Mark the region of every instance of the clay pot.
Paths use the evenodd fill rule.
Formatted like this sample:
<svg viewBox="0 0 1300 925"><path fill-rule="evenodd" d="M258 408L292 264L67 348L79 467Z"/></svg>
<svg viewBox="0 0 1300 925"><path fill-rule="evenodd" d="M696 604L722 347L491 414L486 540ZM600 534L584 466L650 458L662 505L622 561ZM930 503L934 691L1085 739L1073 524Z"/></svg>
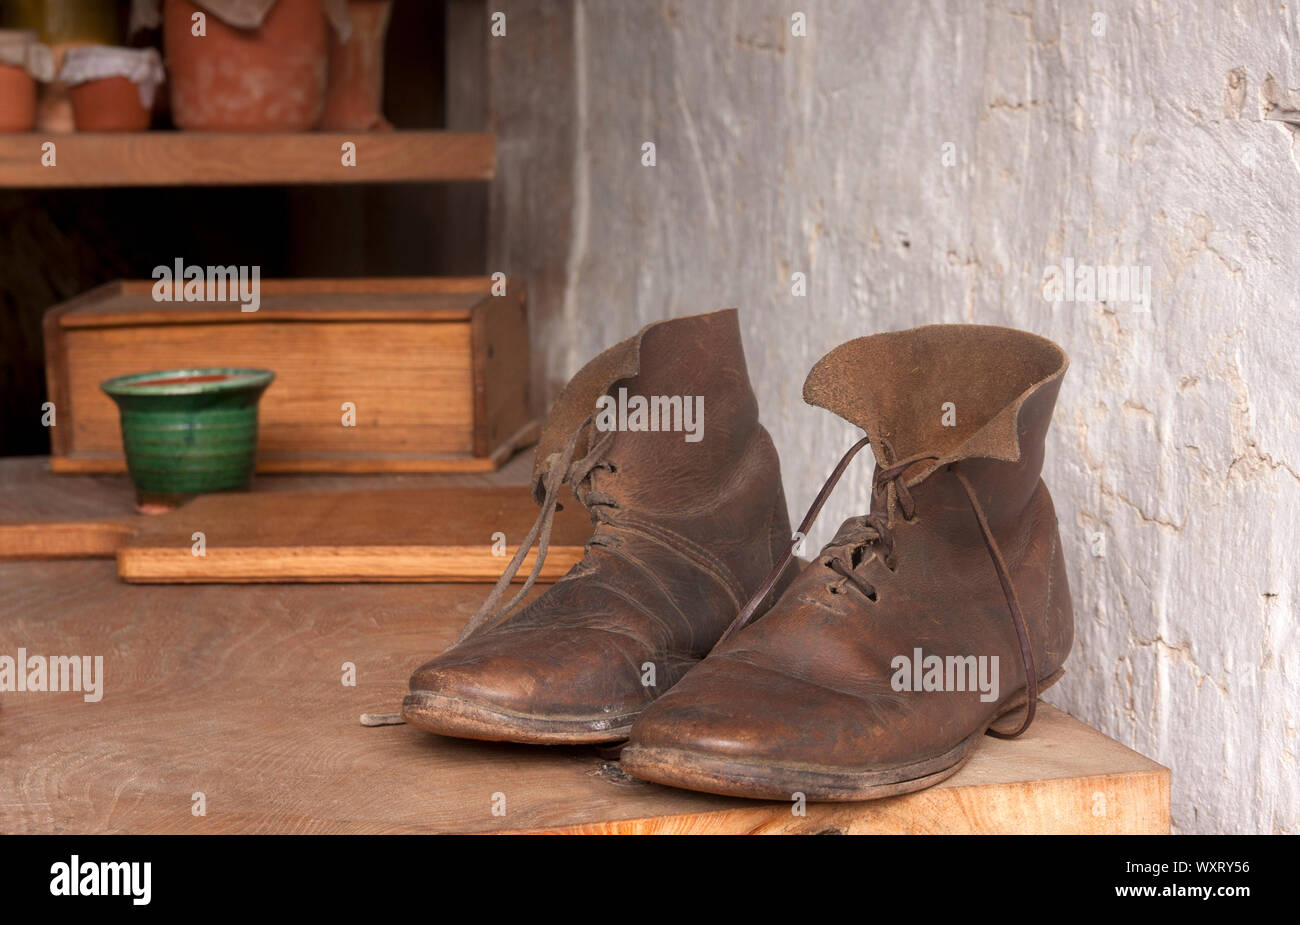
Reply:
<svg viewBox="0 0 1300 925"><path fill-rule="evenodd" d="M0 64L0 132L29 132L35 127L37 90L35 81L23 67Z"/></svg>
<svg viewBox="0 0 1300 925"><path fill-rule="evenodd" d="M70 48L88 45L115 45L122 42L125 10L116 0L0 0L7 23L19 28L37 31L41 40L52 51L52 65L56 74L61 67L65 52ZM54 77L48 80L42 78L37 107L37 130L44 133L69 132L74 129L74 118L66 87Z"/></svg>
<svg viewBox="0 0 1300 925"><path fill-rule="evenodd" d="M73 108L76 130L84 132L109 131L140 131L150 127L150 113L141 103L136 86L129 79L119 76L92 81L70 87L69 94Z"/></svg>
<svg viewBox="0 0 1300 925"><path fill-rule="evenodd" d="M391 0L352 0L347 4L352 31L347 42L339 42L337 34L331 33L329 59L329 74L326 100L319 127L326 130L349 131L368 131L393 127L383 118L382 109L385 40L392 6Z"/></svg>
<svg viewBox="0 0 1300 925"><path fill-rule="evenodd" d="M258 436L258 401L275 376L271 371L258 369L212 368L138 374L107 380L100 387L119 406L124 447L128 468L137 492L137 508L145 513L158 513L171 508L199 493L247 489L253 476Z"/></svg>
<svg viewBox="0 0 1300 925"><path fill-rule="evenodd" d="M201 9L189 0L165 0L163 33L171 90L171 104L174 121L182 129L206 131L294 131L310 129L318 123L324 104L328 65L328 25L321 0L277 0L258 29L239 29L206 12L206 36L193 36L191 17Z"/></svg>
<svg viewBox="0 0 1300 925"><path fill-rule="evenodd" d="M35 127L37 110L37 82L32 72L33 50L38 48L36 33L22 30L1 30L0 35L0 132L29 132Z"/></svg>
<svg viewBox="0 0 1300 925"><path fill-rule="evenodd" d="M137 131L149 128L154 98L164 75L160 58L154 49L135 49L104 46L87 46L67 50L59 79L67 87L73 109L75 126L78 131Z"/></svg>

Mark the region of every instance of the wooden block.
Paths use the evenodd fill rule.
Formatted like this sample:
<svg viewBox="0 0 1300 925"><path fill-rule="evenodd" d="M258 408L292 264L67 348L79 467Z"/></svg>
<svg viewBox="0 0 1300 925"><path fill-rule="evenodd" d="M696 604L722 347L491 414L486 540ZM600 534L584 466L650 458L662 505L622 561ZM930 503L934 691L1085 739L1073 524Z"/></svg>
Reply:
<svg viewBox="0 0 1300 925"><path fill-rule="evenodd" d="M401 131L366 133L305 132L293 133L222 133L153 131L124 133L28 134L0 134L0 187L21 188L297 184L489 181L495 173L495 136L481 132ZM56 142L57 165L44 166L42 145ZM356 145L355 166L343 166L342 146L346 141Z"/></svg>
<svg viewBox="0 0 1300 925"><path fill-rule="evenodd" d="M159 583L326 582L378 581L461 582L496 581L539 513L523 486L383 491L230 493L202 496L168 514L140 519L139 529L116 549L119 576L128 582ZM572 504L556 514L550 547L538 580L554 581L581 559L593 526L579 505ZM535 550L525 559L515 580L523 582L535 561ZM204 534L205 555L193 553L195 532ZM503 555L493 555L494 535L501 532Z"/></svg>
<svg viewBox="0 0 1300 925"><path fill-rule="evenodd" d="M262 281L260 310L246 313L235 303L155 302L152 282L120 282L101 287L45 314L48 392L57 410L57 425L51 429L54 472L125 472L118 409L98 387L106 379L135 372L206 366L241 366L273 369L277 378L261 399L258 472L488 472L538 435L530 410L527 322L523 288L511 286L507 297L492 297L486 278L444 279ZM355 407L355 426L342 426L345 401Z"/></svg>
<svg viewBox="0 0 1300 925"><path fill-rule="evenodd" d="M495 744L436 737L406 726L362 728L359 713L397 710L411 671L450 642L483 597L481 585L130 586L119 582L109 562L0 563L0 653L103 654L106 684L101 702L85 703L80 693L5 694L0 719L0 799L6 832L285 833L574 832L775 833L1166 833L1169 828L1169 771L1048 705L1025 736L1012 742L987 738L961 772L928 791L866 803L808 805L806 816L793 816L790 803L746 801L681 791L631 780L592 749ZM339 684L342 662L356 665L357 687ZM205 793L207 816L191 814L192 794ZM493 815L493 794L505 796L505 815Z"/></svg>

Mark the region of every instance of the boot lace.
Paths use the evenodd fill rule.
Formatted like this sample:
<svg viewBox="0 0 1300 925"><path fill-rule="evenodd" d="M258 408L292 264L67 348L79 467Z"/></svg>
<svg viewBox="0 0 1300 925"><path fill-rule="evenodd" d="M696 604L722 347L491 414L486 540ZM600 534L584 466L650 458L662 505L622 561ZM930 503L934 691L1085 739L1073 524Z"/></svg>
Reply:
<svg viewBox="0 0 1300 925"><path fill-rule="evenodd" d="M889 508L890 491L904 522L911 522L915 517L915 502L903 476L906 470L915 463L938 458L932 454L914 456L888 466L878 466L873 477L872 492L872 514L850 518L822 552L822 561L845 580L854 584L871 601L877 600L877 589L858 569L867 560L866 551L873 546L880 547L882 561L891 572L895 569L894 546L894 529ZM862 440L851 450L850 461L863 446ZM891 459L894 453L885 443L887 454Z"/></svg>
<svg viewBox="0 0 1300 925"><path fill-rule="evenodd" d="M940 458L933 454L919 454L877 468L873 478L872 495L883 502L869 515L851 518L823 550L819 561L856 587L873 603L878 597L877 588L858 569L867 560L866 549L877 546L881 551L881 560L890 571L895 569L893 512L896 508L905 523L916 519L916 503L906 482L905 472L916 463ZM1017 636L1026 674L1028 703L1022 724L1016 731L1007 733L989 729L987 734L1006 739L1018 737L1028 729L1035 716L1039 682L1026 622L1004 558L973 486L955 462L947 468L957 478L968 498L999 580ZM751 622L759 609L770 595L794 557L794 548L790 545L767 578L718 641L719 646ZM819 492L798 528L798 536L806 535L844 471L858 452L870 443L870 437L863 437L845 453ZM887 441L882 441L883 454L892 461L894 454Z"/></svg>
<svg viewBox="0 0 1300 925"><path fill-rule="evenodd" d="M497 625L509 618L538 579L549 548L555 512L563 509L559 502L559 490L565 484L569 484L576 499L587 510L596 529L584 548L618 545L618 537L600 532L599 527L612 522L610 512L619 508L619 502L609 494L595 489L591 478L596 471L616 472L616 464L603 458L615 433L610 430L595 442L584 457L574 460L578 439L594 417L588 416L570 435L560 451L551 455L544 465L542 480L545 489L540 511L530 530L493 588L453 643L458 644L483 628ZM537 554L530 573L516 594L503 606L498 606L534 544Z"/></svg>

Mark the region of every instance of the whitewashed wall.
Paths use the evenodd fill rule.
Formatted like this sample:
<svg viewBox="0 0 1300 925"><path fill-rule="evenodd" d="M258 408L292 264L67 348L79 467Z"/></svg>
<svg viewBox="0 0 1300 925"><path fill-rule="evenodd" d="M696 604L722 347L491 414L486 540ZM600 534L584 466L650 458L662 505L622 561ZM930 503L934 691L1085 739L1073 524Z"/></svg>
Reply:
<svg viewBox="0 0 1300 925"><path fill-rule="evenodd" d="M1300 31L1296 6L1265 2L899 2L496 2L507 15L507 36L491 40L492 97L502 156L493 214L497 266L526 277L532 288L537 392L548 396L596 351L655 319L738 305L763 418L780 448L793 517L799 516L853 434L846 424L800 401L801 380L818 356L849 337L933 322L985 322L1022 327L1058 340L1072 357L1049 445L1046 478L1056 500L1071 569L1078 637L1065 679L1045 698L1173 769L1177 832L1300 832L1300 653L1295 546L1300 538L1300 333L1300 142L1285 123L1263 114L1300 107ZM1151 305L1046 302L1041 292L1044 272L1065 262L1150 267ZM870 467L863 463L828 506L815 541L865 505ZM790 295L794 272L807 274L807 297ZM807 37L790 35L794 12L806 13ZM656 144L657 166L642 166L642 143Z"/></svg>

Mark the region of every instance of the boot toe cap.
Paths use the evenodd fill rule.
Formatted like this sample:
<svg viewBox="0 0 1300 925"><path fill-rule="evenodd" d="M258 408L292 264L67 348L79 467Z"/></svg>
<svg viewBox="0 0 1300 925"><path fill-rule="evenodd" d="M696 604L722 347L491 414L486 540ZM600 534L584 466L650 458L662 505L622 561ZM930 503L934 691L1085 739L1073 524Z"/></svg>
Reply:
<svg viewBox="0 0 1300 925"><path fill-rule="evenodd" d="M793 791L816 789L815 780L840 771L858 773L901 765L913 760L907 743L897 734L896 721L901 715L901 705L891 689L842 690L762 664L747 661L742 654L713 656L690 673L677 687L646 709L634 726L624 756L628 773L662 783L743 795L788 798Z"/></svg>
<svg viewBox="0 0 1300 925"><path fill-rule="evenodd" d="M410 678L410 691L403 705L403 717L410 723L433 732L482 738L528 741L604 741L627 728L645 703L644 688L610 667L628 660L611 656L608 642L586 638L587 634L523 631L468 640L419 667Z"/></svg>

